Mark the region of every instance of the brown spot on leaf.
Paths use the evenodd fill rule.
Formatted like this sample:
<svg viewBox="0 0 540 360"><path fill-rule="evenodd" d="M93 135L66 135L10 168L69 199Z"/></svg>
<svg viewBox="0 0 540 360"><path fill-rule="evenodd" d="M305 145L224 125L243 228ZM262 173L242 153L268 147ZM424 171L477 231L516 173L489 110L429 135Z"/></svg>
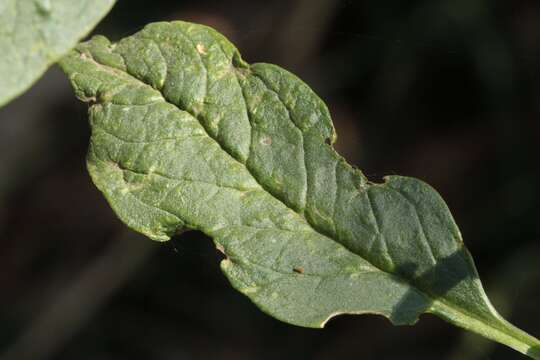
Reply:
<svg viewBox="0 0 540 360"><path fill-rule="evenodd" d="M261 139L261 143L265 145L271 145L272 143L272 139L269 137L265 137Z"/></svg>

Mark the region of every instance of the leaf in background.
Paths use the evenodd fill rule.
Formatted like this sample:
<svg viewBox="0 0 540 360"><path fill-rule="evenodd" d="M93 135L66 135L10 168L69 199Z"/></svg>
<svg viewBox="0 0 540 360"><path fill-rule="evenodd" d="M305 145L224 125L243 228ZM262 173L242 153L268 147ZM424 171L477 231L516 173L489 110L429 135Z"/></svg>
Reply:
<svg viewBox="0 0 540 360"><path fill-rule="evenodd" d="M75 46L78 41L89 32L113 6L115 0L1 0L0 8L0 107L28 89L47 69L53 63Z"/></svg>
<svg viewBox="0 0 540 360"><path fill-rule="evenodd" d="M265 312L281 320L301 326L322 327L331 317L345 313L371 313L385 315L395 324L413 324L423 312L431 312L453 323L530 354L538 341L504 321L493 308L483 290L471 257L445 203L431 187L416 179L395 176L387 177L384 184L373 184L334 151L335 132L326 106L306 85L293 75L273 64L245 64L235 48L221 35L208 27L181 22L151 24L138 33L112 45L105 37L96 37L78 47L60 63L71 81L79 98L90 103L91 142L88 158L88 168L93 179L118 215L128 226L156 240L166 240L183 228L199 230L211 237L227 257L220 265L233 286L247 296Z"/></svg>

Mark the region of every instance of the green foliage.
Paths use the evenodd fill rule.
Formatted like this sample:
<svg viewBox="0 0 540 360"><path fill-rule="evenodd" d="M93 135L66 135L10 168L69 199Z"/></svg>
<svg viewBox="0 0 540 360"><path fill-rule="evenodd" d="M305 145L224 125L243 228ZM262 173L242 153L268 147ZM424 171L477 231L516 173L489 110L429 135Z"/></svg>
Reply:
<svg viewBox="0 0 540 360"><path fill-rule="evenodd" d="M500 317L485 295L472 259L445 203L433 189L419 180L396 176L387 177L383 184L370 183L358 169L353 168L331 148L336 136L326 106L306 85L293 75L272 64L246 64L233 45L217 32L204 26L181 22L151 24L138 33L113 44L101 36L81 44L60 62L79 98L90 103L91 142L88 157L88 169L94 181L118 215L127 225L153 239L163 241L185 229L199 230L213 238L217 247L227 256L220 265L233 286L247 296L265 312L283 321L302 326L321 327L332 317L344 313L374 313L386 316L395 324L413 324L423 312L433 313L453 323L537 358L538 340L515 328Z"/></svg>
<svg viewBox="0 0 540 360"><path fill-rule="evenodd" d="M0 5L0 68L0 107L26 90L45 72L47 68L75 46L77 42L93 28L97 23L110 9L115 0L1 0Z"/></svg>

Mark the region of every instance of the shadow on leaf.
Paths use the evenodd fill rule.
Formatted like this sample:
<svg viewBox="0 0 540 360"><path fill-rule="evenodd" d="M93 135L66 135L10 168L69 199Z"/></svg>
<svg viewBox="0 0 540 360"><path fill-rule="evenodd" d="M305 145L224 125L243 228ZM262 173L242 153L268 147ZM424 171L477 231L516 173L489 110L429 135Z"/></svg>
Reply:
<svg viewBox="0 0 540 360"><path fill-rule="evenodd" d="M455 288L464 282L469 282L471 285L473 280L477 280L478 276L474 268L468 252L462 248L446 258L437 261L437 264L420 275L416 275L418 265L411 262L400 265L396 269L397 275L413 285L414 285L394 308L390 318L392 322L397 324L406 323L414 323L417 319L407 321L408 316L404 316L404 314L410 314L414 311L420 314L425 312L430 307L434 300L448 297L448 294ZM424 299L419 295L418 290L424 295Z"/></svg>

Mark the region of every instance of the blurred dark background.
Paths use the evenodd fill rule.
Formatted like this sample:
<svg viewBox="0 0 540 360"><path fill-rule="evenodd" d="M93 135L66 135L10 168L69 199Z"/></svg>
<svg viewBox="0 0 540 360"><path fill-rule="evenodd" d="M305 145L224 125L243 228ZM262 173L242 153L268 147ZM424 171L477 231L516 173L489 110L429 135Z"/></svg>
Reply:
<svg viewBox="0 0 540 360"><path fill-rule="evenodd" d="M514 323L538 337L540 333L540 169L537 150L540 140L540 2L531 0L363 1L359 0L213 1L121 0L95 31L117 41L153 21L180 19L207 24L218 29L234 42L248 62L274 62L298 74L328 103L339 135L337 149L352 163L360 167L371 180L378 181L387 173L414 176L431 183L446 199L462 231L489 294L497 308ZM414 327L393 327L386 319L375 316L342 316L330 322L325 330L304 329L283 324L262 313L242 295L233 290L218 269L219 257L210 240L199 233L188 233L160 245L129 231L118 221L88 177L84 160L89 134L86 113L88 107L75 99L64 75L54 67L30 91L0 111L0 359L485 359L523 359L519 354L465 333L427 314Z"/></svg>

